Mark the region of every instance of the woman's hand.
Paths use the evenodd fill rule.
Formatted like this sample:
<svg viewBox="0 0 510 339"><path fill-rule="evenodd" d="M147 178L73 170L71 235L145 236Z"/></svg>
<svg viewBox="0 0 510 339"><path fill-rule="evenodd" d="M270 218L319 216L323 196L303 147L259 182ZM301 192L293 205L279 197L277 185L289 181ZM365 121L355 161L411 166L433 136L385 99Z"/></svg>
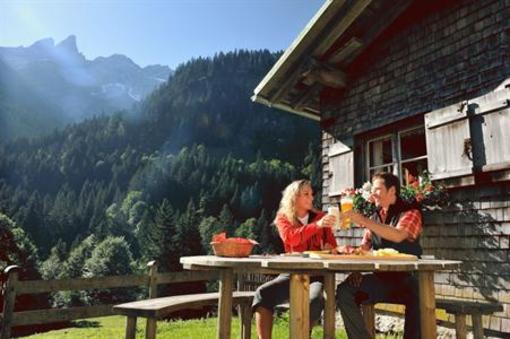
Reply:
<svg viewBox="0 0 510 339"><path fill-rule="evenodd" d="M327 214L329 215L326 215L317 222L317 225L320 227L327 227L332 228L335 224L335 216L331 215Z"/></svg>
<svg viewBox="0 0 510 339"><path fill-rule="evenodd" d="M336 254L336 248L331 245L332 244L327 243L323 246L322 250L330 250L332 254Z"/></svg>

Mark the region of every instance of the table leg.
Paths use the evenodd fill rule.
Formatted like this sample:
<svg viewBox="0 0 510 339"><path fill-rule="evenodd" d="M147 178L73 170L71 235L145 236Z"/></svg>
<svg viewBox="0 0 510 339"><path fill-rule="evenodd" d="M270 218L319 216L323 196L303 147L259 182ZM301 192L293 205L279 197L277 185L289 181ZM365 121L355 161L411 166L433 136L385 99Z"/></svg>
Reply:
<svg viewBox="0 0 510 339"><path fill-rule="evenodd" d="M482 321L482 315L479 313L472 314L473 333L474 339L483 339L484 337L484 331Z"/></svg>
<svg viewBox="0 0 510 339"><path fill-rule="evenodd" d="M137 318L132 316L127 316L126 329L125 339L134 339L136 335L136 322Z"/></svg>
<svg viewBox="0 0 510 339"><path fill-rule="evenodd" d="M467 337L466 315L467 314L455 314L455 326L456 338L459 339L466 339Z"/></svg>
<svg viewBox="0 0 510 339"><path fill-rule="evenodd" d="M155 339L156 337L156 330L157 322L155 318L147 318L146 327L146 339Z"/></svg>
<svg viewBox="0 0 510 339"><path fill-rule="evenodd" d="M229 339L231 336L232 305L233 281L233 270L228 268L220 269L220 295L218 309L218 322L217 339Z"/></svg>
<svg viewBox="0 0 510 339"><path fill-rule="evenodd" d="M309 296L310 280L308 275L304 274L298 274L292 273L290 277L290 332L290 338L297 339L308 339L310 336L310 319L309 312L310 314Z"/></svg>
<svg viewBox="0 0 510 339"><path fill-rule="evenodd" d="M336 313L335 290L335 273L326 273L324 276L325 305L324 314L324 339L335 339L335 327Z"/></svg>
<svg viewBox="0 0 510 339"><path fill-rule="evenodd" d="M434 279L434 271L419 271L419 293L420 305L421 327L421 338L437 338L436 316L435 312L436 308L435 300Z"/></svg>

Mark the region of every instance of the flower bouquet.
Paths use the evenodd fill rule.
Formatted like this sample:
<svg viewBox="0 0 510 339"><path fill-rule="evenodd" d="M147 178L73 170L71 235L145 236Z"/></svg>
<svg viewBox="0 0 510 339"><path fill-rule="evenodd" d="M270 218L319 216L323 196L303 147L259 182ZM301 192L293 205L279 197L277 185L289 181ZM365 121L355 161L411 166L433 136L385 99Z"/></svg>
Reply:
<svg viewBox="0 0 510 339"><path fill-rule="evenodd" d="M401 187L400 198L408 203L417 202L423 210L425 208L429 209L441 206L447 205L449 200L446 188L444 186L432 183L428 174L425 170L418 178L408 176L409 183ZM362 187L357 189L351 188L346 189L341 193L342 197L347 196L351 196L353 199L353 207L355 211L367 217L371 215L376 211L376 207L374 203L370 198L371 190L371 182L366 182Z"/></svg>
<svg viewBox="0 0 510 339"><path fill-rule="evenodd" d="M401 188L401 192L400 195L403 200L410 203L415 201L423 208L434 208L440 206L444 206L448 204L449 200L448 194L446 189L444 186L432 183L428 174L425 170L418 178L412 176L408 176L409 183Z"/></svg>
<svg viewBox="0 0 510 339"><path fill-rule="evenodd" d="M371 188L371 182L366 182L362 187L357 189L351 188L345 189L341 194L342 198L345 197L352 197L353 203L353 208L356 212L360 213L365 216L370 216L376 211L376 207L373 201L370 200Z"/></svg>

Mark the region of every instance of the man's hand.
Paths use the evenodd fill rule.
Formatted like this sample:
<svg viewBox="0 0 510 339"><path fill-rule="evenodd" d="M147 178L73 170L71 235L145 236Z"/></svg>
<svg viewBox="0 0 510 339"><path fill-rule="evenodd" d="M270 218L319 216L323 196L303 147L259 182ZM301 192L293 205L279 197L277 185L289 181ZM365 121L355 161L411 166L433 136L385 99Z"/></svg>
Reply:
<svg viewBox="0 0 510 339"><path fill-rule="evenodd" d="M317 224L320 227L328 227L330 228L334 226L336 217L332 215L326 215L318 221Z"/></svg>
<svg viewBox="0 0 510 339"><path fill-rule="evenodd" d="M357 288L360 286L363 279L363 275L362 274L358 272L354 272L349 275L346 280L348 283L350 285Z"/></svg>
<svg viewBox="0 0 510 339"><path fill-rule="evenodd" d="M367 218L362 215L363 214L358 213L353 210L349 210L341 213L342 215L342 219L345 218L350 218L351 222L352 222L358 225L363 225L367 219Z"/></svg>

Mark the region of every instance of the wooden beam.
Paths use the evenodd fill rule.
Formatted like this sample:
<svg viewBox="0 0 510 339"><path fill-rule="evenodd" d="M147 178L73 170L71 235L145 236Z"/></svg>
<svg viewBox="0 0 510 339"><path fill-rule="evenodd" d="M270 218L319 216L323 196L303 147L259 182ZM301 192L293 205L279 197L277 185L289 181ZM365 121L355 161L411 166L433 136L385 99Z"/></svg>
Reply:
<svg viewBox="0 0 510 339"><path fill-rule="evenodd" d="M109 316L114 314L112 309L114 305L96 305L92 306L75 307L60 309L50 309L26 311L16 312L13 322L13 326L29 325L36 324L43 324L62 321L67 321L95 317Z"/></svg>
<svg viewBox="0 0 510 339"><path fill-rule="evenodd" d="M345 73L341 70L327 63L321 62L317 60L314 60L310 70L302 74L304 78L302 82L307 85L310 86L316 82L318 82L326 86L334 88L341 88L346 87L346 77Z"/></svg>
<svg viewBox="0 0 510 339"><path fill-rule="evenodd" d="M287 77L285 81L281 84L279 86L274 93L270 95L269 100L270 101L274 103L281 101L281 100L287 93L298 79L302 76L302 72L296 71L291 74L291 75ZM301 65L296 68L301 68Z"/></svg>
<svg viewBox="0 0 510 339"><path fill-rule="evenodd" d="M322 88L323 87L321 83L317 82L314 84L306 90L304 94L296 101L292 103L293 108L296 110L301 110L308 102L313 97L318 94Z"/></svg>
<svg viewBox="0 0 510 339"><path fill-rule="evenodd" d="M18 294L32 294L73 290L84 290L96 288L105 288L128 287L138 286L147 284L149 280L149 277L145 275L127 275L125 276L111 276L103 277L81 278L66 279L46 280L34 280L20 281L17 291Z"/></svg>
<svg viewBox="0 0 510 339"><path fill-rule="evenodd" d="M352 37L349 41L329 57L328 63L333 64L337 64L341 62L345 62L351 60L361 52L364 45L361 39L356 37Z"/></svg>
<svg viewBox="0 0 510 339"><path fill-rule="evenodd" d="M342 35L370 4L373 0L359 0L355 1L351 8L347 12L347 13L341 17L341 19L337 25L333 27L325 37L321 38L321 42L314 50L313 55L318 58L325 54L329 48L333 45L338 38Z"/></svg>
<svg viewBox="0 0 510 339"><path fill-rule="evenodd" d="M344 72L340 70L324 70L324 69L319 71L319 73L318 82L325 86L335 88L341 88L346 87L346 77Z"/></svg>
<svg viewBox="0 0 510 339"><path fill-rule="evenodd" d="M15 317L13 320L13 315L14 309L17 290L17 286L19 282L18 277L18 273L20 269L18 266L12 265L6 268L4 272L7 277L7 281L3 292L4 298L4 302L1 321L0 336L1 339L9 339L11 336L11 329L15 324Z"/></svg>

